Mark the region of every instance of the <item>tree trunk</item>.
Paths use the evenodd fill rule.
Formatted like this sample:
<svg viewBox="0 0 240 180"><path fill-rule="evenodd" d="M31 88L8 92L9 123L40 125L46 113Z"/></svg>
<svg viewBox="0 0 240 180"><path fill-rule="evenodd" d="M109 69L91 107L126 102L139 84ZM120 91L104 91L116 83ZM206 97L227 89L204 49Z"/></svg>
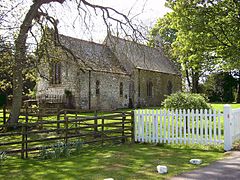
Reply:
<svg viewBox="0 0 240 180"><path fill-rule="evenodd" d="M192 93L198 93L199 91L199 76L198 72L196 72L192 71Z"/></svg>
<svg viewBox="0 0 240 180"><path fill-rule="evenodd" d="M189 73L187 69L186 70L186 77L189 89L191 89L191 82L189 77Z"/></svg>
<svg viewBox="0 0 240 180"><path fill-rule="evenodd" d="M10 115L8 122L9 124L13 123L18 122L18 118L20 114L20 112L22 101L22 92L23 84L22 69L23 71L22 63L24 63L24 56L21 56L20 53L22 54L21 50L17 50L17 48L16 47L15 61L13 67L13 98L12 107ZM16 53L18 52L19 54ZM24 54L25 56L25 53Z"/></svg>
<svg viewBox="0 0 240 180"><path fill-rule="evenodd" d="M238 84L237 95L236 102L239 103L240 103L240 82L238 80Z"/></svg>
<svg viewBox="0 0 240 180"><path fill-rule="evenodd" d="M20 29L19 33L15 42L15 59L13 67L13 101L10 116L8 122L9 124L18 122L18 118L20 114L20 111L22 103L22 97L23 79L22 72L24 68L24 66L26 62L26 42L28 33L30 28L31 28L33 19L38 15L38 10L41 6L41 5L52 2L57 2L62 3L66 0L35 0L33 4L31 6L27 14L26 15L24 20L20 27Z"/></svg>
<svg viewBox="0 0 240 180"><path fill-rule="evenodd" d="M237 95L236 102L239 103L240 103L240 69L238 72L238 78L237 83L238 81L237 90Z"/></svg>

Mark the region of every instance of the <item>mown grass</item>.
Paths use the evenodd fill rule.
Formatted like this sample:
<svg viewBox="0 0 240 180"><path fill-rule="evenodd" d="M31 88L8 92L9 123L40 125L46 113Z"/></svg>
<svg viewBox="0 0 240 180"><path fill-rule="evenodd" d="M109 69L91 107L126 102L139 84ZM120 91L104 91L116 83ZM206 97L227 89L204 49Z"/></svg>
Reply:
<svg viewBox="0 0 240 180"><path fill-rule="evenodd" d="M224 106L224 105L228 103L211 103L211 107L212 105L213 109L220 110L222 112L223 112ZM230 105L232 109L240 108L240 103L229 103L229 105Z"/></svg>
<svg viewBox="0 0 240 180"><path fill-rule="evenodd" d="M9 157L0 168L0 179L85 179L91 179L95 180L107 178L122 179L163 179L204 166L224 157L224 154L221 148L210 149L206 151L204 148L196 149L192 146L161 145L135 144L126 144L124 145L109 147L87 149L79 155L67 158L46 160L30 159L23 160L13 157ZM158 174L156 170L156 165L167 165L170 173L163 175ZM199 166L192 165L188 162L192 158L200 158L203 160L203 164Z"/></svg>
<svg viewBox="0 0 240 180"><path fill-rule="evenodd" d="M126 144L124 145L100 148L96 147L89 149L84 149L80 155L75 155L68 158L44 160L34 159L29 159L23 160L19 158L11 156L0 166L0 179L94 179L92 180L99 179L109 178L120 179L164 179L185 172L190 171L196 168L207 165L215 161L224 157L223 149L222 146L211 146L213 147L196 145L192 146L182 145L160 145L138 144ZM167 165L169 169L169 174L161 175L156 172L156 166L159 165ZM203 164L199 166L192 165L188 162L192 158L200 158L203 160ZM221 110L223 109L223 104L213 104L213 108ZM93 116L95 113L87 113L86 116ZM240 104L234 104L234 108L239 107L240 109Z"/></svg>

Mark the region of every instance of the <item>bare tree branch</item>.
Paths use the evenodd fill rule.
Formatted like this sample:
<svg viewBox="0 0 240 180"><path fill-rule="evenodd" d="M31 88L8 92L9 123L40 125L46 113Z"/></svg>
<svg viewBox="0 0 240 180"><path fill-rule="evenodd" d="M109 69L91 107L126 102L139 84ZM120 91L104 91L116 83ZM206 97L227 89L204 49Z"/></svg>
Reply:
<svg viewBox="0 0 240 180"><path fill-rule="evenodd" d="M111 20L118 23L120 27L123 31L125 35L134 39L134 40L138 39L137 34L142 38L144 37L142 33L136 28L134 26L130 19L124 14L111 7L103 6L90 3L88 1L84 0L76 0L76 1L79 5L82 3L89 7L90 7L94 10L95 14L97 10L98 9L102 11L102 14L103 20L109 32L109 29L110 31L109 25L107 21L107 19ZM120 16L120 17L124 19L122 20L119 18L115 18L114 16L110 15L110 12L116 13L115 14ZM133 33L134 34L130 35L127 32L125 27L129 27L130 29Z"/></svg>

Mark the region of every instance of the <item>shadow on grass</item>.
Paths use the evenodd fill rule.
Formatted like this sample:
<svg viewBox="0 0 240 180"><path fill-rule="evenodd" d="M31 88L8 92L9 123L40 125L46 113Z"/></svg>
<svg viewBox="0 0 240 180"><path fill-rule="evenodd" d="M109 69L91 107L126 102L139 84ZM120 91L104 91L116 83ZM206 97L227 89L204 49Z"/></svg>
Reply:
<svg viewBox="0 0 240 180"><path fill-rule="evenodd" d="M80 155L72 156L68 158L45 160L30 159L24 160L10 157L0 169L0 179L79 179L102 179L111 177L115 179L162 179L184 172L189 171L197 167L188 163L191 158L199 158L203 159L203 164L200 166L204 166L224 156L221 150L211 150L195 149L188 146L180 148L176 146L166 145L132 144L127 144L118 146L99 148L85 150ZM156 166L160 164L163 165L167 165L169 169L169 173L165 175L161 175L156 172Z"/></svg>

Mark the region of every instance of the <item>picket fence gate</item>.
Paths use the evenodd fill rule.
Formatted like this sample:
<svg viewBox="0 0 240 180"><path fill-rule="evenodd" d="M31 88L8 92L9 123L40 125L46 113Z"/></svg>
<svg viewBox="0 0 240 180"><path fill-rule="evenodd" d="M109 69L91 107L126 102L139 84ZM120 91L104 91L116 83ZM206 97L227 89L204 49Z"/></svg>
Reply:
<svg viewBox="0 0 240 180"><path fill-rule="evenodd" d="M166 143L189 144L220 144L224 143L224 149L227 151L231 149L233 142L240 139L240 109L234 109L233 111L229 105L224 105L224 112L222 113L219 111L208 109L210 110L177 110L147 109L139 109L134 111L135 140L136 142L155 143Z"/></svg>

